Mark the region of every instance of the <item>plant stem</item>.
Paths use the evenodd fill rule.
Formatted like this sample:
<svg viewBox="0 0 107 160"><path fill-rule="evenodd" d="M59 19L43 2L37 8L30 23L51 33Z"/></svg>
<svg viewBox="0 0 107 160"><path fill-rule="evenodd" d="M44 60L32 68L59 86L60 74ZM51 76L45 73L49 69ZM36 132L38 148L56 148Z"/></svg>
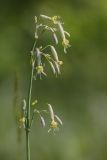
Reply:
<svg viewBox="0 0 107 160"><path fill-rule="evenodd" d="M29 136L30 132L30 122L31 124L30 120L30 116L31 112L30 109L31 101L32 93L32 89L33 77L34 73L35 59L33 63L32 62L31 76L29 85L28 100L27 110L26 125L26 160L30 160L30 134ZM35 42L32 49L32 53L34 53L35 48L36 44L36 40Z"/></svg>
<svg viewBox="0 0 107 160"><path fill-rule="evenodd" d="M29 135L29 131L26 130L26 159L29 160L30 160L30 142Z"/></svg>
<svg viewBox="0 0 107 160"><path fill-rule="evenodd" d="M28 100L27 113L27 120L26 124L27 122L26 127L26 156L27 160L30 160L30 135L29 137L30 129L30 107L31 103L32 89L33 76L34 70L34 65L32 65L31 77L29 87L29 91Z"/></svg>

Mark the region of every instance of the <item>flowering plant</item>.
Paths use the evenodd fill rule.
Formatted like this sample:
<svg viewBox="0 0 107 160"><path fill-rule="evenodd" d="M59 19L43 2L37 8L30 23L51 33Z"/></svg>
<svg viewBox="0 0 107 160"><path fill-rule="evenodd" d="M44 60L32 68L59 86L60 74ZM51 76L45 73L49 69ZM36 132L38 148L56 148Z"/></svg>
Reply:
<svg viewBox="0 0 107 160"><path fill-rule="evenodd" d="M45 127L45 121L42 114L43 114L43 112L49 113L50 115L51 120L48 132L50 132L52 129L55 134L55 131L59 129L59 124L62 125L62 122L60 118L56 115L55 115L51 104L47 104L48 106L48 112L47 110L43 110L41 111L36 109L36 104L39 102L36 100L35 99L32 103L32 96L33 80L35 80L39 77L41 80L43 76L47 76L47 74L45 70L45 63L49 63L54 75L56 75L56 76L61 73L60 68L63 63L59 58L55 47L56 44L57 46L59 42L58 41L57 32L59 32L62 40L62 45L64 48L64 52L67 53L67 48L71 47L70 46L69 41L66 37L66 36L70 37L70 34L64 30L63 25L63 21L62 23L61 17L57 16L50 17L45 15L41 15L38 17L35 16L35 41L32 49L30 53L31 55L31 60L30 58L31 66L31 74L29 86L28 100L26 103L26 100L23 100L23 105L22 109L21 116L19 119L19 127L22 128L22 126L25 130L26 134L26 154L27 160L30 160L30 144L29 133L30 133L34 118L34 117L36 113L39 115L42 126ZM45 31L51 32L50 33L54 41L54 43L55 45L51 44L49 44L45 46L38 46L38 41L40 41L40 38ZM33 111L31 110L31 106L33 106ZM48 49L48 53L46 52ZM42 60L45 59L45 61Z"/></svg>

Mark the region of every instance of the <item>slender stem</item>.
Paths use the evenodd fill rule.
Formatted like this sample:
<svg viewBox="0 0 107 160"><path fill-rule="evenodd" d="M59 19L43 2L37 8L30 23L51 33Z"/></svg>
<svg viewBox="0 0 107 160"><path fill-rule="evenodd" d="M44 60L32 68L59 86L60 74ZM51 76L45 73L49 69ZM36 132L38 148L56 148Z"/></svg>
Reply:
<svg viewBox="0 0 107 160"><path fill-rule="evenodd" d="M28 101L27 110L26 125L26 159L29 160L30 160L30 134L29 136L30 132L30 122L31 124L30 119L31 110L30 112L31 101L32 93L32 88L33 78L34 72L35 60L32 65L31 76L29 86ZM35 41L32 51L34 54L34 50L36 45L36 41Z"/></svg>
<svg viewBox="0 0 107 160"><path fill-rule="evenodd" d="M27 118L26 131L26 156L27 160L30 160L30 141L29 137L30 129L30 107L31 103L32 89L33 76L34 70L34 65L32 65L31 77L30 81L29 90L28 100L27 113Z"/></svg>
<svg viewBox="0 0 107 160"><path fill-rule="evenodd" d="M40 50L42 51L46 49L52 45L48 45L46 46Z"/></svg>
<svg viewBox="0 0 107 160"><path fill-rule="evenodd" d="M31 129L33 122L35 114L35 112L33 112L31 119L30 126Z"/></svg>
<svg viewBox="0 0 107 160"><path fill-rule="evenodd" d="M26 129L26 159L29 160L30 160L30 144L29 133Z"/></svg>
<svg viewBox="0 0 107 160"><path fill-rule="evenodd" d="M37 42L37 39L34 43L32 50L33 53Z"/></svg>
<svg viewBox="0 0 107 160"><path fill-rule="evenodd" d="M28 102L28 109L27 116L29 120L29 125L30 123L30 107L31 103L32 89L32 84L33 80L34 68L34 62L32 66L31 76L29 88Z"/></svg>

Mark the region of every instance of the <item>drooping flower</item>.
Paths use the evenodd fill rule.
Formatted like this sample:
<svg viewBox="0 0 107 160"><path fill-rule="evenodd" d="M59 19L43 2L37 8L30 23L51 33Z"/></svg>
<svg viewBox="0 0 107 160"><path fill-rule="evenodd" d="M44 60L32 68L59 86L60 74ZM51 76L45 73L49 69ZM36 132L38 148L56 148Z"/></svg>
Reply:
<svg viewBox="0 0 107 160"><path fill-rule="evenodd" d="M64 31L62 24L59 22L58 25L59 29L62 39L62 44L64 48L64 52L67 53L66 49L70 47L72 45L69 44L69 40L66 38L65 33L67 36L71 36L70 35L68 32Z"/></svg>
<svg viewBox="0 0 107 160"><path fill-rule="evenodd" d="M36 68L36 73L35 80L38 75L40 76L40 79L42 74L46 76L46 73L44 72L44 68L42 64L41 58L42 54L39 48L36 48L35 54L36 64L35 70Z"/></svg>
<svg viewBox="0 0 107 160"><path fill-rule="evenodd" d="M47 76L45 72L44 73L44 69L42 65L39 65L36 67L37 73L38 76L39 74L41 79L41 74L45 75L46 76Z"/></svg>
<svg viewBox="0 0 107 160"><path fill-rule="evenodd" d="M54 24L58 24L58 23L60 19L60 17L58 16L54 16L52 17L51 18L51 19Z"/></svg>
<svg viewBox="0 0 107 160"><path fill-rule="evenodd" d="M69 39L68 41L65 37L62 42L62 44L64 48L64 52L67 53L66 49L70 47L71 45L69 43Z"/></svg>
<svg viewBox="0 0 107 160"><path fill-rule="evenodd" d="M49 131L48 129L48 134L52 129L54 133L55 131L59 130L59 124L62 125L63 125L63 124L60 118L56 115L55 115L52 107L51 104L48 104L48 107L51 119Z"/></svg>

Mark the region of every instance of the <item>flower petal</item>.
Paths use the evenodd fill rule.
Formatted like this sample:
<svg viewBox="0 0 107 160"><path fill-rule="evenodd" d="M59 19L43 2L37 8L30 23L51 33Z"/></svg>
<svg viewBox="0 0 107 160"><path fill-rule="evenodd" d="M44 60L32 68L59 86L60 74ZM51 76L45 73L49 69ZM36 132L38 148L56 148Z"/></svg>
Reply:
<svg viewBox="0 0 107 160"><path fill-rule="evenodd" d="M63 126L63 124L60 118L56 115L55 116L55 117L61 126L62 124Z"/></svg>
<svg viewBox="0 0 107 160"><path fill-rule="evenodd" d="M48 106L50 114L52 120L54 121L54 114L52 106L49 104L48 105Z"/></svg>
<svg viewBox="0 0 107 160"><path fill-rule="evenodd" d="M58 55L56 51L54 46L50 45L51 51L53 56L55 60L56 61L60 61L58 59Z"/></svg>
<svg viewBox="0 0 107 160"><path fill-rule="evenodd" d="M46 124L45 125L45 120L44 119L40 114L40 119L42 127L44 128Z"/></svg>

